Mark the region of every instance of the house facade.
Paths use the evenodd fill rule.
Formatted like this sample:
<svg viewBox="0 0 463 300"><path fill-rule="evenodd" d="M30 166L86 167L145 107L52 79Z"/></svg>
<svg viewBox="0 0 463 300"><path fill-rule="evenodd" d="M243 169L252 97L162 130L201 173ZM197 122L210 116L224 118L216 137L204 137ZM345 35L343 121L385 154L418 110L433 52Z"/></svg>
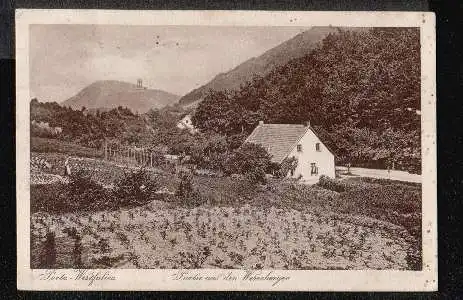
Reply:
<svg viewBox="0 0 463 300"><path fill-rule="evenodd" d="M192 120L192 116L189 114L187 114L183 116L177 124L177 127L180 129L184 129L189 130L190 133L196 133L197 131L197 130L194 126Z"/></svg>
<svg viewBox="0 0 463 300"><path fill-rule="evenodd" d="M320 139L310 124L303 125L295 124L265 124L261 121L245 142L258 144L264 147L272 157L273 162L280 164L287 158L295 157L297 160L297 166L293 171L289 171L287 177L298 178L304 181L317 181L322 174L335 179L335 158L332 152Z"/></svg>

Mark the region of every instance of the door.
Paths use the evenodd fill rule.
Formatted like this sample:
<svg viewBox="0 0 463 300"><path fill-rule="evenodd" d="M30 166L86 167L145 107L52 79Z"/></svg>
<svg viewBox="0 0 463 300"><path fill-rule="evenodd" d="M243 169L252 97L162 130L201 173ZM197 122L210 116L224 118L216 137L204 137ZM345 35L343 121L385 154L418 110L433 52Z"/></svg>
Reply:
<svg viewBox="0 0 463 300"><path fill-rule="evenodd" d="M313 176L317 176L318 174L318 168L316 164L317 163L312 162L311 164L310 162L310 175Z"/></svg>

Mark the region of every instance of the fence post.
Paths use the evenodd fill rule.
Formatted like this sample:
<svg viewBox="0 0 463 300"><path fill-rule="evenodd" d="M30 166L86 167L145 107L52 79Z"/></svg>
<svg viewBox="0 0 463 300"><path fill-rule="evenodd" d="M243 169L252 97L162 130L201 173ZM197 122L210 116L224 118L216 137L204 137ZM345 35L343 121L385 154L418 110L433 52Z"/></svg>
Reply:
<svg viewBox="0 0 463 300"><path fill-rule="evenodd" d="M150 167L153 167L153 162L152 159L153 161L152 156L152 152L150 152Z"/></svg>

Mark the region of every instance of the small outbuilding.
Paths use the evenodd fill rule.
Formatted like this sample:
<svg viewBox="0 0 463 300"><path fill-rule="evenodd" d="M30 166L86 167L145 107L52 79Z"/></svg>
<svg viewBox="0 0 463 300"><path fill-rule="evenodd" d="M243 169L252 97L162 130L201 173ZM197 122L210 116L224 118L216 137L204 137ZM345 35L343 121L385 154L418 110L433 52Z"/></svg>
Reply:
<svg viewBox="0 0 463 300"><path fill-rule="evenodd" d="M321 174L335 179L335 157L333 153L320 139L308 122L306 125L294 124L265 124L261 120L259 124L245 141L245 143L251 143L258 144L264 147L272 157L274 163L281 164L285 159L294 157L298 160L296 168L288 172L287 177L298 178L305 181L317 181Z"/></svg>

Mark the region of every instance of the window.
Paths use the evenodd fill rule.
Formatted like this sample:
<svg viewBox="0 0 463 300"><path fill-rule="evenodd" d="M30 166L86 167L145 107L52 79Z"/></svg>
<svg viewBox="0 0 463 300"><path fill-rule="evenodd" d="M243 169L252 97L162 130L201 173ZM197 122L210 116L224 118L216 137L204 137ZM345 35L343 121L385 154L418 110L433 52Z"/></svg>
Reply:
<svg viewBox="0 0 463 300"><path fill-rule="evenodd" d="M297 145L297 150L298 152L302 152L302 145L300 144Z"/></svg>
<svg viewBox="0 0 463 300"><path fill-rule="evenodd" d="M320 147L320 143L316 143L315 145L316 151L320 151L319 152L321 151Z"/></svg>

